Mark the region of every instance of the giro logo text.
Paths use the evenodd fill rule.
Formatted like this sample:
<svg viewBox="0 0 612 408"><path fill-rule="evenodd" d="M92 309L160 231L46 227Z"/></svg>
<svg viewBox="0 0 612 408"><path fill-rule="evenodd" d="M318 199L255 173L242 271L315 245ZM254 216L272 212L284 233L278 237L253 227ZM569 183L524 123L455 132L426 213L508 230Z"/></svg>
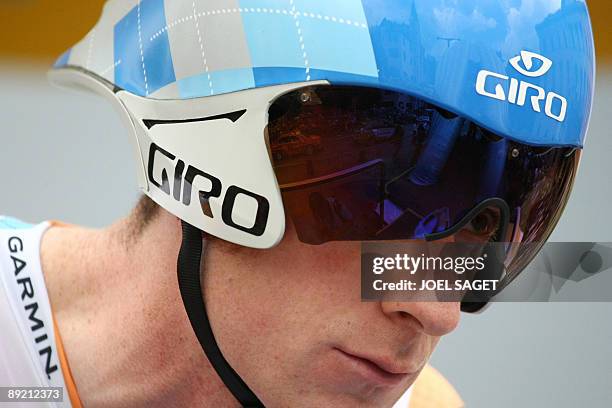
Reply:
<svg viewBox="0 0 612 408"><path fill-rule="evenodd" d="M210 186L203 190L198 190L198 196L203 213L210 218L214 218L209 202L209 198L221 198L223 187L220 179L180 160L175 155L152 143L149 150L148 167L148 180L159 189L172 197L186 206L192 205L192 187L196 184ZM223 198L221 218L226 225L256 236L261 236L264 232L267 224L269 212L269 202L265 197L233 185L228 187ZM240 225L234 221L233 216L238 196L243 196L253 201L257 208L251 226ZM243 198L240 202L245 203Z"/></svg>
<svg viewBox="0 0 612 408"><path fill-rule="evenodd" d="M477 75L476 92L481 95L520 106L525 106L528 95L530 96L530 104L533 111L542 113L542 102L544 102L544 112L547 116L560 122L564 121L566 116L568 103L566 98L552 91L548 91L537 85L502 74L482 69ZM551 68L553 63L550 59L535 53L527 51L521 51L520 55L512 58L509 61L513 68L521 74L525 76L534 78L544 76Z"/></svg>

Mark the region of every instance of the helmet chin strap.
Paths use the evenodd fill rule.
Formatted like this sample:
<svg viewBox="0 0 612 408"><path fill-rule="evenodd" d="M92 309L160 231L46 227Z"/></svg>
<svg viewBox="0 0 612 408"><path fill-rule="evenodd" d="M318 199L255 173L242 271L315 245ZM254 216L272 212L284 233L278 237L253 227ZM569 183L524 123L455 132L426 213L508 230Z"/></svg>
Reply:
<svg viewBox="0 0 612 408"><path fill-rule="evenodd" d="M179 254L177 267L179 287L184 306L194 331L205 354L219 376L229 390L243 407L265 407L262 403L225 359L215 339L207 314L200 280L201 260L203 250L202 237L202 231L182 220L182 242Z"/></svg>

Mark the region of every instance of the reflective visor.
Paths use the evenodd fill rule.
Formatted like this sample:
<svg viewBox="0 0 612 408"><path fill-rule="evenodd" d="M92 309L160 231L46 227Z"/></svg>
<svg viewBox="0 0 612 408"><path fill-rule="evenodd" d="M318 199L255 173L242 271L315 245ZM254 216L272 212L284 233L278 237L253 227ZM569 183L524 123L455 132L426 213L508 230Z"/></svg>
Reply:
<svg viewBox="0 0 612 408"><path fill-rule="evenodd" d="M579 152L567 147L554 148L529 146L498 136L463 118L408 95L373 88L334 86L313 86L280 96L270 107L267 134L273 165L282 194L285 210L294 223L300 240L309 244L319 244L336 240L399 240L441 237L460 222L464 239L474 236L487 240L541 243L549 236L567 201L577 166ZM512 254L513 263L526 264L540 247L536 244L533 251ZM475 208L480 209L465 222L461 222ZM493 205L478 207L494 198Z"/></svg>

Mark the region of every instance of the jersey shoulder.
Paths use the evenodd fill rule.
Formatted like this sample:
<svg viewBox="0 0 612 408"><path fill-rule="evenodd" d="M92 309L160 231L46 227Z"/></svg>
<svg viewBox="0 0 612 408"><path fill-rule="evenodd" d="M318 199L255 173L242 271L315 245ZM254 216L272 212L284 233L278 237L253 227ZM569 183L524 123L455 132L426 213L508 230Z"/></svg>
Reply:
<svg viewBox="0 0 612 408"><path fill-rule="evenodd" d="M0 215L0 230L16 230L29 229L34 227L34 225L22 221L16 218Z"/></svg>
<svg viewBox="0 0 612 408"><path fill-rule="evenodd" d="M422 371L412 387L412 394L410 400L409 408L461 408L465 406L464 402L456 390L444 376L434 368L428 364Z"/></svg>
<svg viewBox="0 0 612 408"><path fill-rule="evenodd" d="M45 281L40 262L40 240L51 223L30 224L15 218L0 215L0 385L15 387L33 386L38 387L66 387L59 358L52 312ZM45 407L70 407L70 403L65 401L60 403L38 404Z"/></svg>

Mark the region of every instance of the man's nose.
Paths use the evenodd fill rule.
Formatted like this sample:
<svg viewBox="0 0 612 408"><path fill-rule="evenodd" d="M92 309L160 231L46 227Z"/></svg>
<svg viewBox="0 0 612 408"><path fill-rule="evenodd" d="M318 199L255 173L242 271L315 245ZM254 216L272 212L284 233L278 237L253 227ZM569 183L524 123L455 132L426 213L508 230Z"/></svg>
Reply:
<svg viewBox="0 0 612 408"><path fill-rule="evenodd" d="M397 324L402 325L411 326L414 330L414 319L420 324L424 333L431 336L441 336L449 333L457 327L460 317L460 302L423 302L381 302L383 312Z"/></svg>

